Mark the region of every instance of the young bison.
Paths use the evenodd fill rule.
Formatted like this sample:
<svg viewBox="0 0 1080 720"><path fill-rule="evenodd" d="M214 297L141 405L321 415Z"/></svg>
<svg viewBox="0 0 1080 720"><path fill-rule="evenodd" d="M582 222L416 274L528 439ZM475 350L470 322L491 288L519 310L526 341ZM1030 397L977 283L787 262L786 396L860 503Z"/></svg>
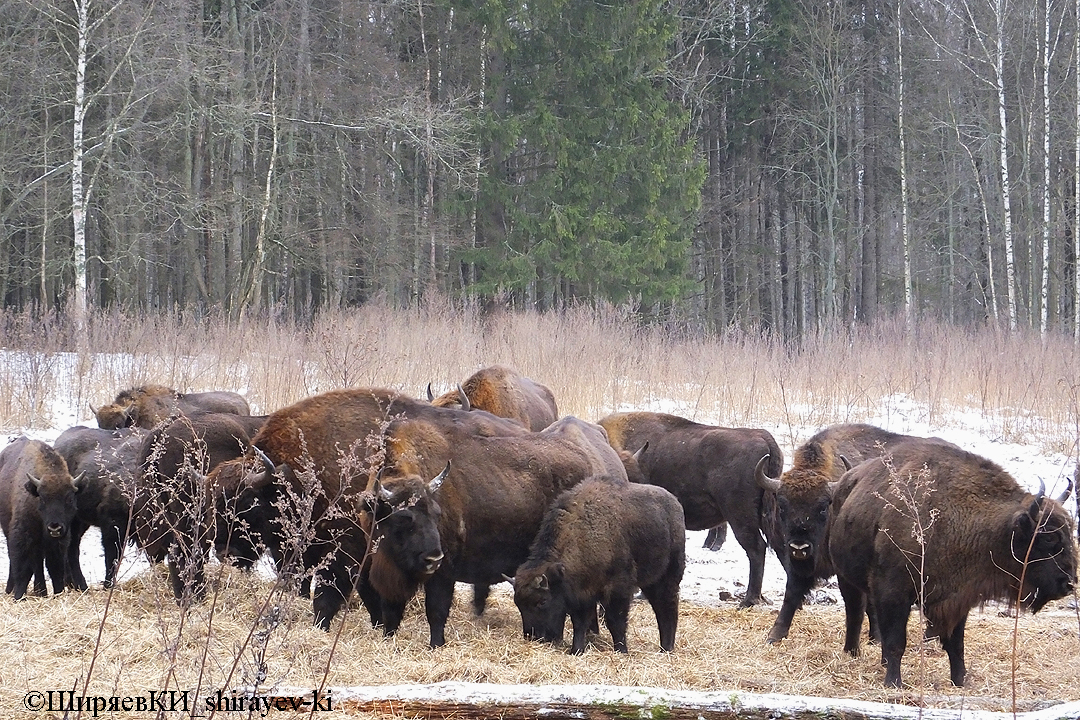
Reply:
<svg viewBox="0 0 1080 720"><path fill-rule="evenodd" d="M561 494L547 513L531 548L529 558L518 570L514 580L515 602L521 612L524 636L555 642L562 639L565 617L569 613L573 627L572 655L584 653L586 633L594 623L597 602L602 605L616 652L628 653L626 638L629 607L636 589L640 588L656 614L662 651L673 650L678 616L679 588L685 565L685 528L681 504L671 493L660 487L590 479Z"/></svg>

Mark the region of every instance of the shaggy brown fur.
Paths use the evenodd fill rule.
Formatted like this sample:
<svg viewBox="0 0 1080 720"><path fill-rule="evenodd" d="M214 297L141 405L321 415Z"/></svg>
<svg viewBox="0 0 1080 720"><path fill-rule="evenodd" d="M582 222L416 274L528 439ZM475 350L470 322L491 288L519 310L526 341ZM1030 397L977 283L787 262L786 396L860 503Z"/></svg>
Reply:
<svg viewBox="0 0 1080 720"><path fill-rule="evenodd" d="M681 505L670 492L652 485L622 484L590 479L563 493L546 513L542 526L531 547L528 559L515 575L515 601L521 613L525 635L554 641L561 639L567 613L573 624L572 654L584 653L586 634L594 621L597 603L601 604L616 652L627 652L626 636L628 615L633 594L639 587L653 609L658 623L661 650L673 650L678 617L679 588L685 565L685 530Z"/></svg>
<svg viewBox="0 0 1080 720"><path fill-rule="evenodd" d="M66 562L71 526L75 518L77 486L63 458L46 443L21 436L0 452L0 524L7 540L9 567L6 591L19 601L26 593L30 580L34 578L34 594L46 595L46 586L44 573L46 565L56 594L62 592L66 584ZM79 589L86 590L85 580Z"/></svg>
<svg viewBox="0 0 1080 720"><path fill-rule="evenodd" d="M783 455L774 438L765 429L725 428L700 424L677 416L650 412L629 412L610 415L598 422L607 430L610 443L617 449L636 451L648 443L648 447L640 456L638 462L649 483L663 487L678 498L684 510L686 528L692 530L706 530L728 523L747 555L750 565L750 576L743 604L749 606L760 602L767 544L760 532L764 492L755 481L755 467L762 457L768 456L766 472L778 476L783 467Z"/></svg>
<svg viewBox="0 0 1080 720"><path fill-rule="evenodd" d="M548 387L521 375L515 370L506 366L496 365L479 370L463 382L461 386L472 408L483 410L498 416L516 420L530 430L537 431L544 429L558 418L558 411L554 395ZM462 407L459 392L455 389L432 400L433 405L441 407Z"/></svg>
<svg viewBox="0 0 1080 720"><path fill-rule="evenodd" d="M452 601L455 581L487 586L513 574L526 555L548 505L560 492L601 471L613 482L626 483L626 473L616 453L603 442L599 427L568 416L540 432L507 437L480 437L446 424L421 420L408 420L393 424L388 431L388 471L381 482L387 487L432 476L450 462L452 469L436 495L442 516L437 519L444 560L425 585L425 598L433 648L445 644L444 629Z"/></svg>
<svg viewBox="0 0 1080 720"><path fill-rule="evenodd" d="M833 575L825 537L827 513L831 500L831 485L836 483L848 468L869 459L879 457L885 448L908 437L865 424L838 424L821 430L795 451L793 466L779 478L758 476L758 482L767 492L765 499L765 534L785 569L787 577L783 604L766 642L773 643L787 637L794 616L815 584Z"/></svg>
<svg viewBox="0 0 1080 720"><path fill-rule="evenodd" d="M1076 581L1077 558L1072 519L1057 500L1024 492L1010 475L992 462L940 440L915 438L892 445L887 458L867 461L846 474L834 494L835 509L829 523L829 549L844 599L847 622L845 651L857 655L862 616L869 599L880 631L886 685L900 686L900 661L906 646L906 626L912 605L922 598L923 613L949 655L951 680L959 687L964 681L963 635L969 609L991 599L1018 602L1034 611L1070 592Z"/></svg>
<svg viewBox="0 0 1080 720"><path fill-rule="evenodd" d="M188 594L200 599L205 588L204 567L216 534L217 491L208 481L207 474L218 464L242 456L265 418L229 414L211 413L189 417L181 417L148 433L141 443L137 487L132 510L132 535L151 559L159 562L168 559L172 587L177 600Z"/></svg>
<svg viewBox="0 0 1080 720"><path fill-rule="evenodd" d="M246 400L236 393L225 391L213 391L198 393L181 393L166 386L152 384L121 391L113 402L94 411L99 427L105 429L117 429L131 426L151 429L171 418L181 414L190 416L205 413L223 413L249 416L251 410Z"/></svg>
<svg viewBox="0 0 1080 720"><path fill-rule="evenodd" d="M364 565L369 546L365 523L370 527L372 513L395 511L393 523L423 509L415 504L424 497L426 484L443 469L441 465L413 486L420 495L410 499L408 488L398 487L403 495L389 506L370 494L359 497L373 482L383 463L383 433L393 420L403 418L429 418L459 429L463 434L489 436L527 434L520 424L485 413L439 408L391 389L357 388L314 395L271 414L253 442L277 468L277 476L262 470L236 483L237 465L248 468L262 467L250 451L242 463L224 466L220 472L232 477L229 483L240 492L234 500L238 513L256 505L262 509L252 517L256 530L279 565L295 572L309 573L317 569L320 580L315 587L313 605L316 625L326 629L354 587L354 577L361 577L356 587L375 624L383 621L382 600L365 579ZM376 540L386 552L394 551L394 539ZM298 545L303 533L310 533L311 540Z"/></svg>

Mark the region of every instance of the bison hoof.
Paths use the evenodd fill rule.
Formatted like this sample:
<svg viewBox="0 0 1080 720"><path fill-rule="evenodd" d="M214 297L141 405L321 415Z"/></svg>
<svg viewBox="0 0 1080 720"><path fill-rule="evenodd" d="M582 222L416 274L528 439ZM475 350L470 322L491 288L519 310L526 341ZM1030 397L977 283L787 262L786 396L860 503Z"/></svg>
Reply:
<svg viewBox="0 0 1080 720"><path fill-rule="evenodd" d="M774 644L786 638L788 634L786 630L780 630L775 628L769 632L767 639L767 644Z"/></svg>

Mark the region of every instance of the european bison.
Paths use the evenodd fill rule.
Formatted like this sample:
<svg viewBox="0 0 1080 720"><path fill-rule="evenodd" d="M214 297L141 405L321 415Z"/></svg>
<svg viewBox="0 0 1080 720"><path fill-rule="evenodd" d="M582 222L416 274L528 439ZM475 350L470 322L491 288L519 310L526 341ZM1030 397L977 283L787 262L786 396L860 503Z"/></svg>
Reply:
<svg viewBox="0 0 1080 720"><path fill-rule="evenodd" d="M558 418L558 411L554 395L548 387L521 375L515 370L505 366L497 365L478 370L454 390L434 398L428 385L428 398L436 407L460 407L465 410L480 409L495 415L515 420L532 431L542 430Z"/></svg>
<svg viewBox="0 0 1080 720"><path fill-rule="evenodd" d="M79 490L78 481L71 476L63 458L44 442L21 436L7 446L0 454L0 524L7 540L9 570L6 591L19 600L25 596L30 580L34 579L34 594L47 595L44 573L46 565L53 584L54 593L62 593L67 582L66 560L71 528L76 512L76 495ZM79 590L87 590L84 582Z"/></svg>
<svg viewBox="0 0 1080 720"><path fill-rule="evenodd" d="M76 521L72 526L68 557L69 571L77 584L85 583L80 561L80 548L82 536L90 525L100 528L105 564L105 588L114 584L119 561L128 539L131 499L135 492L135 482L143 436L140 430L128 428L114 431L84 426L76 426L64 431L53 444L54 449L64 458L71 473L80 477Z"/></svg>
<svg viewBox="0 0 1080 720"><path fill-rule="evenodd" d="M601 428L568 416L540 432L510 437L481 437L437 421L407 420L393 423L387 431L387 462L381 481L384 490L406 483L417 484L451 462L449 473L436 495L431 521L438 523L442 562L425 583L425 603L432 648L445 644L444 630L456 582L490 586L512 575L525 558L549 504L564 490L597 473L607 473L613 483L626 483L626 475L618 455L601 441ZM395 607L383 609L386 632L394 632L408 597L397 592ZM392 593L384 588L374 569L382 550L376 553L371 576L372 585L387 600Z"/></svg>
<svg viewBox="0 0 1080 720"><path fill-rule="evenodd" d="M329 392L305 399L271 414L252 442L254 448L243 458L222 464L210 476L217 486L234 489L237 512L258 509L246 515L281 570L315 574L313 605L315 624L326 630L355 586L375 622L382 622L382 600L366 580L372 546L389 552L394 539L379 540L388 523L412 522L414 516L427 508L431 482L445 467L446 459L414 485L384 483L378 488L373 481L383 462L383 433L396 418L430 418L467 436L525 435L530 432L517 423L485 412L440 408L390 389L359 388ZM424 549L421 536L408 550L399 548L393 552L408 553L423 568L434 564L441 551Z"/></svg>
<svg viewBox="0 0 1080 720"><path fill-rule="evenodd" d="M964 631L969 609L989 600L1005 600L1037 611L1049 602L1071 593L1077 578L1077 558L1072 519L1057 500L1025 492L1011 476L993 462L941 440L914 438L894 444L885 458L866 461L845 474L834 492L834 509L829 522L829 550L845 603L846 622L845 651L857 656L863 615L869 599L880 637L886 686L901 686L900 662L906 647L906 627L912 605L918 602L949 658L951 680L956 687L965 684Z"/></svg>
<svg viewBox="0 0 1080 720"><path fill-rule="evenodd" d="M658 624L661 650L673 651L678 619L679 589L685 566L685 530L682 507L673 495L661 487L590 479L561 494L546 514L525 563L519 568L514 579L514 600L521 614L525 637L561 641L567 613L573 625L572 654L582 654L585 649L586 634L594 621L597 602L604 608L604 617L616 652L628 653L626 639L629 609L633 595L638 587L652 607Z"/></svg>
<svg viewBox="0 0 1080 720"><path fill-rule="evenodd" d="M137 427L151 429L163 422L178 415L191 416L206 413L221 413L247 416L251 414L247 401L237 393L225 391L214 391L198 393L181 393L171 388L152 384L126 390L119 393L113 402L98 409L92 408L100 428L113 430L125 427Z"/></svg>
<svg viewBox="0 0 1080 720"><path fill-rule="evenodd" d="M673 415L649 412L629 412L609 415L598 422L607 430L611 444L617 449L637 450L648 443L648 449L639 456L639 463L648 483L666 488L681 502L685 515L685 525L688 530L706 530L728 522L750 562L750 575L743 606L749 606L760 602L767 544L761 533L764 490L757 484L755 469L759 460L768 455L765 470L770 475L779 475L783 466L782 452L771 434L761 429L725 428L701 424Z"/></svg>
<svg viewBox="0 0 1080 720"><path fill-rule="evenodd" d="M786 637L794 616L815 584L834 575L825 543L826 522L831 500L831 489L849 467L880 455L891 445L909 437L864 424L840 424L821 430L795 451L793 466L780 477L770 477L763 469L757 473L758 484L767 491L765 517L766 535L785 569L787 578L783 603L777 618L768 635L767 643L774 643Z"/></svg>
<svg viewBox="0 0 1080 720"><path fill-rule="evenodd" d="M132 513L132 535L153 562L168 560L171 584L176 598L201 599L205 589L205 563L218 532L219 490L207 480L207 474L220 463L242 456L265 418L230 414L211 413L192 417L182 416L146 434L142 441L139 454L139 471Z"/></svg>

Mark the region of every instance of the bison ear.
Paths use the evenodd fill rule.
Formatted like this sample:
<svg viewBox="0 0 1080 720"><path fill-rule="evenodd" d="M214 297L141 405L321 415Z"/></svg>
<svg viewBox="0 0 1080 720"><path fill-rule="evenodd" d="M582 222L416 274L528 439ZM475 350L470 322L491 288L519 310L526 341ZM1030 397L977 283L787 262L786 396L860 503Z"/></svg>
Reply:
<svg viewBox="0 0 1080 720"><path fill-rule="evenodd" d="M1016 513L1013 524L1014 542L1014 547L1026 547L1035 532L1042 509L1040 498L1036 497L1031 503L1027 510L1022 510Z"/></svg>
<svg viewBox="0 0 1080 720"><path fill-rule="evenodd" d="M29 473L27 473L27 480L23 487L34 497L39 497L39 491L41 483L41 479L35 477Z"/></svg>

